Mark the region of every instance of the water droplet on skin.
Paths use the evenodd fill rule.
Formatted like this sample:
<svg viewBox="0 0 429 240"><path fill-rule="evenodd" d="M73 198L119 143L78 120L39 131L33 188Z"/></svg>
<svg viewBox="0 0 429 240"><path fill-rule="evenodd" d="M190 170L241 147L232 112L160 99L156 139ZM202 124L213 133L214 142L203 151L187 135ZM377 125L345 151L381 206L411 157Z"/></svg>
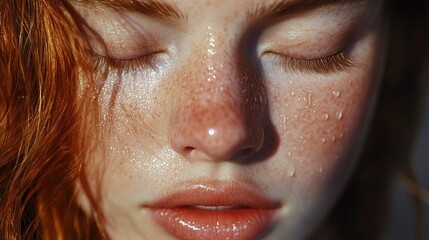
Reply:
<svg viewBox="0 0 429 240"><path fill-rule="evenodd" d="M330 140L332 141L330 142L335 142L336 141L336 137L334 136L332 136Z"/></svg>
<svg viewBox="0 0 429 240"><path fill-rule="evenodd" d="M293 167L292 166L289 170L289 177L293 177L295 174L295 168Z"/></svg>
<svg viewBox="0 0 429 240"><path fill-rule="evenodd" d="M340 96L340 92L338 91L333 91L332 94L334 97L339 97Z"/></svg>
<svg viewBox="0 0 429 240"><path fill-rule="evenodd" d="M326 138L322 138L322 143L326 143Z"/></svg>
<svg viewBox="0 0 429 240"><path fill-rule="evenodd" d="M289 152L287 154L289 157L293 155L291 154L293 153Z"/></svg>
<svg viewBox="0 0 429 240"><path fill-rule="evenodd" d="M212 56L216 54L216 51L213 49L208 49L207 52L209 56ZM215 45L210 44L210 46L213 46L214 48Z"/></svg>
<svg viewBox="0 0 429 240"><path fill-rule="evenodd" d="M320 167L319 170L320 173L323 173L324 172L324 168L322 167Z"/></svg>
<svg viewBox="0 0 429 240"><path fill-rule="evenodd" d="M343 133L340 133L339 136L339 138L343 138Z"/></svg>
<svg viewBox="0 0 429 240"><path fill-rule="evenodd" d="M329 116L329 114L328 113L324 113L323 118L324 120L328 120Z"/></svg>
<svg viewBox="0 0 429 240"><path fill-rule="evenodd" d="M340 120L343 118L343 113L340 109L340 111L337 111L336 114L337 119Z"/></svg>
<svg viewBox="0 0 429 240"><path fill-rule="evenodd" d="M312 93L309 91L307 91L307 96L305 97L306 103L305 108L307 108L311 106L312 102Z"/></svg>
<svg viewBox="0 0 429 240"><path fill-rule="evenodd" d="M293 91L291 91L291 96L295 96L295 92Z"/></svg>

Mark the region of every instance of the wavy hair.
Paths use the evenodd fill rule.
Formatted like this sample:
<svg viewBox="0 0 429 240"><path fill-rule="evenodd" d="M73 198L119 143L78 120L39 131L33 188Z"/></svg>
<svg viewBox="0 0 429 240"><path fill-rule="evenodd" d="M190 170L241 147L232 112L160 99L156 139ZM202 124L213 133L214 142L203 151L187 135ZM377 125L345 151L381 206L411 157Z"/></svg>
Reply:
<svg viewBox="0 0 429 240"><path fill-rule="evenodd" d="M79 121L77 99L78 76L82 67L78 60L84 58L82 35L77 23L78 17L68 1L43 1L9 0L0 2L0 167L0 239L97 239L99 234L94 222L83 213L76 204L74 184L80 172L79 145Z"/></svg>

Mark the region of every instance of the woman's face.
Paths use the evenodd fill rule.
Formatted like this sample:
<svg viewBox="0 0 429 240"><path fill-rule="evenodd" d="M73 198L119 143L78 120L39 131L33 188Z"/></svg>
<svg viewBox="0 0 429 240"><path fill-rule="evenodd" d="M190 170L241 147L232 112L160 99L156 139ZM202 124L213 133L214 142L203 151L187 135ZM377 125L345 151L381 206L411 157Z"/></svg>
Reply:
<svg viewBox="0 0 429 240"><path fill-rule="evenodd" d="M124 6L116 10L101 3L75 5L95 33L91 39L92 59L99 68L110 69L107 78L99 81L101 86L96 99L100 110L93 113L86 137L91 143L84 166L89 185L81 194L80 204L90 214L89 198L96 201L105 219L104 226L112 239L279 239L301 239L310 234L331 208L352 170L367 127L383 60L381 4L375 1L303 0L236 0L192 0L142 1L136 11ZM122 5L128 1L112 1L114 5ZM84 87L88 79L80 79Z"/></svg>

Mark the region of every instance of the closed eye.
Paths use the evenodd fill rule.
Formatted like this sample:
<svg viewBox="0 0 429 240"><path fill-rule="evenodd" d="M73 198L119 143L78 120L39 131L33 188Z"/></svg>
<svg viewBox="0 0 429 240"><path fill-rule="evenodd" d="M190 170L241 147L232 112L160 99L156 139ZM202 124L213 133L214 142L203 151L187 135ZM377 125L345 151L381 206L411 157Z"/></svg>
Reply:
<svg viewBox="0 0 429 240"><path fill-rule="evenodd" d="M345 71L349 68L354 66L350 59L346 56L344 52L340 51L340 52L334 54L323 58L315 59L302 59L296 58L281 54L275 53L277 55L281 58L281 65L288 71L293 71L301 73L329 74L333 74L333 73Z"/></svg>
<svg viewBox="0 0 429 240"><path fill-rule="evenodd" d="M101 55L93 51L89 51L89 58L90 62L94 65L96 69L100 71L113 70L120 72L142 69L149 67L155 70L156 66L156 62L160 59L160 54L164 53L164 50L156 50L158 51L153 51L142 55L137 57L126 59L115 58L107 56Z"/></svg>

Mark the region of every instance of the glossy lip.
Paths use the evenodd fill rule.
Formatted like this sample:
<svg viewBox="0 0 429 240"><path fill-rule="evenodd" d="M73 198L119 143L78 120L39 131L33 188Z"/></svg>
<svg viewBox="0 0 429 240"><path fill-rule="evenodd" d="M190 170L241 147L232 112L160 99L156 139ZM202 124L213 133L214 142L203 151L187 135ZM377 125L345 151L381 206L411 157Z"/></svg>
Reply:
<svg viewBox="0 0 429 240"><path fill-rule="evenodd" d="M143 207L149 209L155 221L174 237L185 240L188 239L253 239L261 234L272 223L276 210L280 207L279 203L270 199L262 194L253 187L246 184L238 183L212 182L204 182L206 183L188 184L185 190L180 190L164 197L149 205Z"/></svg>

